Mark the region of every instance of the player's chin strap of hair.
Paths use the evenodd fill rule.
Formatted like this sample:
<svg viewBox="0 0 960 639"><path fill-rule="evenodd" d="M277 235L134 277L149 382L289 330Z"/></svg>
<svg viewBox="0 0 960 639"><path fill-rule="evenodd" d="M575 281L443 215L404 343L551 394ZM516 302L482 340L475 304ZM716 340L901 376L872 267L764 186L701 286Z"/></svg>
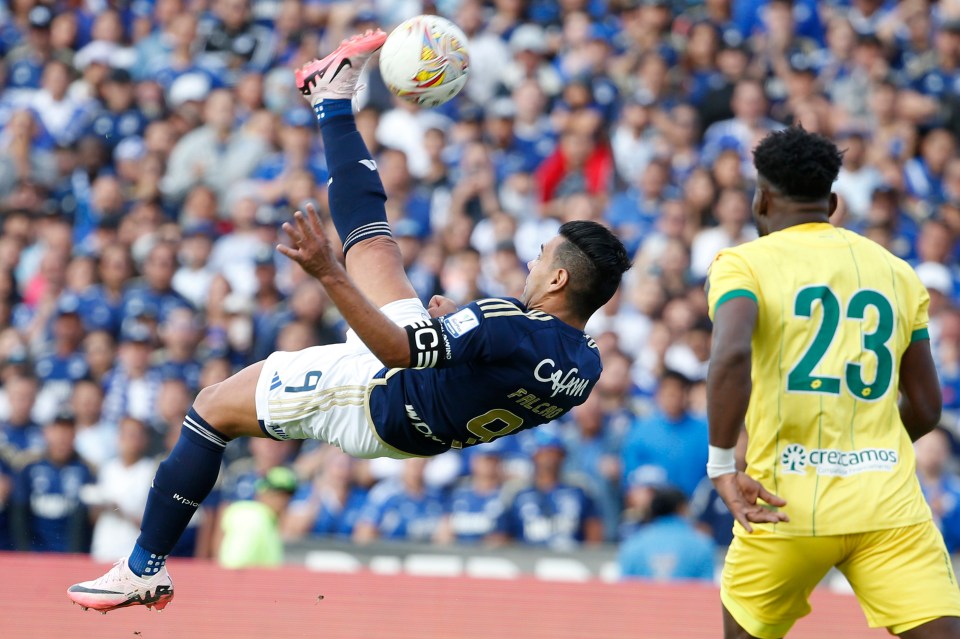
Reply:
<svg viewBox="0 0 960 639"><path fill-rule="evenodd" d="M723 475L736 473L735 452L735 448L721 448L709 445L708 461L706 466L707 476L712 479Z"/></svg>

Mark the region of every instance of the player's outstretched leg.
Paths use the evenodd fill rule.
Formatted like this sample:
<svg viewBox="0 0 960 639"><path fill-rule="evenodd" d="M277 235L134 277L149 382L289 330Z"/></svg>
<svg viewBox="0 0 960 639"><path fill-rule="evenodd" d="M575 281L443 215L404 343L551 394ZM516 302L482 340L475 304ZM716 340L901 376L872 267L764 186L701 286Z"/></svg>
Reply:
<svg viewBox="0 0 960 639"><path fill-rule="evenodd" d="M165 565L166 559L201 503L213 488L219 473L225 447L234 436L262 436L256 414L255 391L262 364L258 362L219 384L203 389L184 420L180 438L168 457L159 466L150 491L141 526L141 533L130 556L118 562L101 578L72 585L67 592L70 599L85 609L91 608L104 613L119 608L142 605L161 611L173 598L173 584Z"/></svg>
<svg viewBox="0 0 960 639"><path fill-rule="evenodd" d="M416 292L405 275L401 254L392 236L384 205L386 198L376 165L356 127L353 115L352 101L360 74L367 61L384 43L387 34L378 30L349 38L325 58L308 63L296 72L297 87L312 106L320 126L326 159L331 176L328 191L332 219L343 244L347 270L360 289L374 304L381 307L396 300L416 298Z"/></svg>

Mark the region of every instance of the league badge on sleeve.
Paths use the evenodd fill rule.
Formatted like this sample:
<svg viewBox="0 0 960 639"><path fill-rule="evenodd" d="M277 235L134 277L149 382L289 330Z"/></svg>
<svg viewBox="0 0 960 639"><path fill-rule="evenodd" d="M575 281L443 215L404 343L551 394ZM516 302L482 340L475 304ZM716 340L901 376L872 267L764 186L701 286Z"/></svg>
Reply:
<svg viewBox="0 0 960 639"><path fill-rule="evenodd" d="M479 320L472 310L468 308L465 308L442 320L445 329L452 337L457 338L476 328L479 324Z"/></svg>

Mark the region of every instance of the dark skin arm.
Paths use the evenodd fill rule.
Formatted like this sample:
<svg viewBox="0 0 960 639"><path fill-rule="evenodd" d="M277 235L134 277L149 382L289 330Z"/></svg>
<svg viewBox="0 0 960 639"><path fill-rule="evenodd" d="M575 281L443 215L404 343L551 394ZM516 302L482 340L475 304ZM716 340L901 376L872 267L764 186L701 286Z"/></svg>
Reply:
<svg viewBox="0 0 960 639"><path fill-rule="evenodd" d="M758 308L756 302L745 297L728 300L716 310L709 370L707 380L707 399L710 445L722 448L734 448L747 412L752 388L751 377L752 337L757 318ZM712 478L715 488L737 521L750 533L753 529L750 523L773 523L790 520L785 513L764 508L758 500L777 507L786 506L786 501L769 492L758 482L741 471Z"/></svg>
<svg viewBox="0 0 960 639"><path fill-rule="evenodd" d="M924 339L911 342L901 358L899 387L901 394L899 409L901 419L912 441L916 441L921 437L931 431L940 421L942 402L939 379L932 357L929 340Z"/></svg>
<svg viewBox="0 0 960 639"><path fill-rule="evenodd" d="M410 366L410 350L406 330L391 321L372 303L364 295L350 278L335 256L323 229L315 208L308 206L305 213L298 211L294 215L294 224L284 223L283 228L292 240L292 246L278 245L277 249L284 255L298 263L304 270L320 282L349 325L377 358L386 366L392 368L405 368Z"/></svg>

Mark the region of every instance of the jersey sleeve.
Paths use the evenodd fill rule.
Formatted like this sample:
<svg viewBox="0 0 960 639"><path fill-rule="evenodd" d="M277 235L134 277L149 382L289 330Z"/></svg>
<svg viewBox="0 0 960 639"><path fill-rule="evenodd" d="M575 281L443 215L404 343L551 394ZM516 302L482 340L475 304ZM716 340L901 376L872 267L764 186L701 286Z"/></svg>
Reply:
<svg viewBox="0 0 960 639"><path fill-rule="evenodd" d="M491 361L510 355L523 334L516 322L524 320L524 311L510 300L493 298L472 303L453 313L434 319L420 321L405 327L408 337L411 357L410 368L445 368L473 362Z"/></svg>
<svg viewBox="0 0 960 639"><path fill-rule="evenodd" d="M716 310L725 302L738 297L747 297L759 303L759 288L758 283L748 263L742 256L735 252L727 250L719 252L708 270L707 283L707 290L710 320L715 319Z"/></svg>
<svg viewBox="0 0 960 639"><path fill-rule="evenodd" d="M919 289L919 294L917 307L915 311L911 328L911 342L923 339L929 339L928 325L929 321L929 307L930 299L929 294L925 286L916 278Z"/></svg>

